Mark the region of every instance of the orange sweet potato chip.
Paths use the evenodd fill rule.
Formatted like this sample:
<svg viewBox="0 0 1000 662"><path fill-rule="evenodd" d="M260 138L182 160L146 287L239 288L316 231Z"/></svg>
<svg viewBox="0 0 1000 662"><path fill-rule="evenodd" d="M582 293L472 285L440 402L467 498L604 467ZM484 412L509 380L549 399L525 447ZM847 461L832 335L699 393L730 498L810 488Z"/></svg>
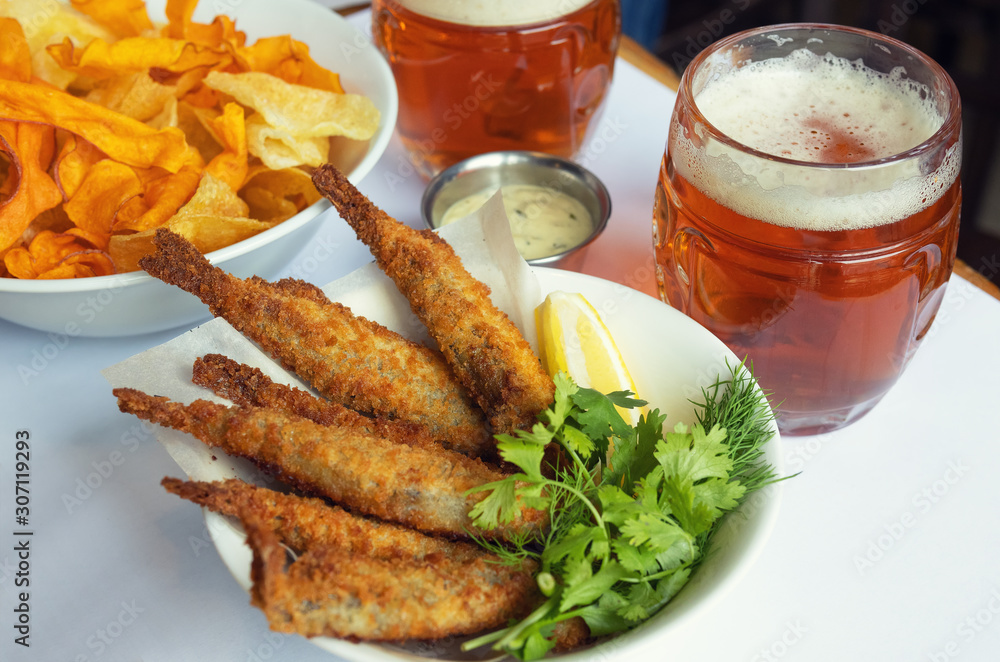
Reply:
<svg viewBox="0 0 1000 662"><path fill-rule="evenodd" d="M206 171L225 183L234 191L238 191L242 186L247 175L249 167L246 129L243 108L236 103L230 103L225 106L223 113L212 121L214 132L224 147L223 151L212 159L206 167Z"/></svg>
<svg viewBox="0 0 1000 662"><path fill-rule="evenodd" d="M84 138L113 159L138 167L160 167L173 172L199 159L197 153L188 146L182 132L173 128L156 130L138 121L61 91L37 85L0 80L0 118L16 121L45 124L61 128Z"/></svg>
<svg viewBox="0 0 1000 662"><path fill-rule="evenodd" d="M168 174L149 183L144 192L142 199L144 208L138 216L132 217L120 212L113 227L116 232L125 230L142 231L161 226L174 215L188 202L195 193L202 178L202 171L195 168L185 168L177 173Z"/></svg>
<svg viewBox="0 0 1000 662"><path fill-rule="evenodd" d="M9 161L6 189L9 195L0 205L0 251L14 244L38 214L61 203L63 197L51 176L46 172L54 150L54 134L51 127L39 124L29 124L0 121L0 150L5 152Z"/></svg>
<svg viewBox="0 0 1000 662"><path fill-rule="evenodd" d="M146 11L144 0L71 0L71 6L89 16L119 37L130 37L140 35L154 27Z"/></svg>
<svg viewBox="0 0 1000 662"><path fill-rule="evenodd" d="M24 27L38 15L25 2L0 4L12 16L0 18L0 196L0 278L78 278L135 270L139 258L151 249L154 230L164 226L188 238L203 252L213 251L272 227L318 200L307 166L330 158L331 144L364 143L379 121L370 100L344 93L338 76L312 60L307 45L286 35L261 39L249 46L235 19L219 14L209 24L193 20L197 0L166 0L167 25L154 26L142 0L73 0L58 13L57 25L26 34Z"/></svg>
<svg viewBox="0 0 1000 662"><path fill-rule="evenodd" d="M320 66L311 58L307 45L288 36L260 38L251 46L240 49L239 54L246 62L247 70L269 73L280 78L286 82L338 93L344 92L339 79L339 75Z"/></svg>
<svg viewBox="0 0 1000 662"><path fill-rule="evenodd" d="M198 3L198 0L168 0L165 8L165 12L168 24L165 30L167 36L177 39L185 38L188 33L188 27L191 25L193 13Z"/></svg>
<svg viewBox="0 0 1000 662"><path fill-rule="evenodd" d="M4 44L0 51L0 77L21 82L30 82L32 75L31 53L22 28L18 21L12 18L2 17L0 21L0 44Z"/></svg>
<svg viewBox="0 0 1000 662"><path fill-rule="evenodd" d="M47 51L63 69L95 79L101 79L118 75L123 72L147 72L154 68L162 78L166 73L179 74L193 69L223 67L233 62L233 55L226 49L212 48L187 41L167 38L136 37L123 39L110 43L96 38L82 48L77 48L68 37L60 44L49 46Z"/></svg>
<svg viewBox="0 0 1000 662"><path fill-rule="evenodd" d="M106 248L117 213L127 200L142 193L143 185L136 171L128 165L109 159L103 159L90 168L75 194L65 203L64 210L77 227L87 232L89 236L95 238L98 248Z"/></svg>
<svg viewBox="0 0 1000 662"><path fill-rule="evenodd" d="M70 133L66 139L58 156L53 170L54 178L63 195L67 199L73 196L82 182L88 170L97 162L107 157L104 153L85 140Z"/></svg>
<svg viewBox="0 0 1000 662"><path fill-rule="evenodd" d="M114 265L107 253L95 249L84 240L71 234L43 231L35 236L27 247L15 247L4 256L4 264L10 274L18 278L63 278L84 277L114 274Z"/></svg>

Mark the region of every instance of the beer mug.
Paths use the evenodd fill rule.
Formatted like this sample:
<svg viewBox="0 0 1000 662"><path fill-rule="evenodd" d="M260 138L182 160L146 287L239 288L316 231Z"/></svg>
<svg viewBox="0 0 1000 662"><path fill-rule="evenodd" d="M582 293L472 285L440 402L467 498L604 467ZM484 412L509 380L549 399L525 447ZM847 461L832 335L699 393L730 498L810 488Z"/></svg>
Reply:
<svg viewBox="0 0 1000 662"><path fill-rule="evenodd" d="M869 412L897 380L936 317L954 263L960 211L961 113L957 88L942 67L908 45L876 33L834 25L792 24L749 30L716 42L693 59L682 78L654 199L654 247L661 298L707 327L748 363L778 409L778 428L785 434L813 434L841 428Z"/></svg>
<svg viewBox="0 0 1000 662"><path fill-rule="evenodd" d="M414 167L427 179L460 160L482 153L505 150L536 150L572 159L580 150L601 108L610 85L620 32L619 0L509 0L491 3L441 0L373 0L373 39L388 60L397 84L400 108L396 129Z"/></svg>

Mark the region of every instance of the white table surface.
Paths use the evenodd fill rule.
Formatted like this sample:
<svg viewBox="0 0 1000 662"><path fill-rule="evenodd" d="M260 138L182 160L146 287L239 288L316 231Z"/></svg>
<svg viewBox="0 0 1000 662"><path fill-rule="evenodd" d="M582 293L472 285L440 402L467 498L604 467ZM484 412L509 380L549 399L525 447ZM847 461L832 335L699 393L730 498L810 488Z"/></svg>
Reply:
<svg viewBox="0 0 1000 662"><path fill-rule="evenodd" d="M1000 303L956 276L930 336L895 389L863 420L837 434L782 440L788 470L802 473L786 483L779 522L760 560L720 605L650 658L682 660L880 660L999 660L1000 652ZM62 338L0 322L0 661L324 661L337 659L300 638L273 633L228 573L208 540L200 510L161 490L159 480L180 471L138 419L120 414L100 370L171 338L182 330L118 339ZM674 94L622 61L600 127L583 161L609 185L614 209L608 232L591 249L582 270L655 295L651 248L651 210L654 187ZM369 261L369 255L332 211L323 216L317 237L282 274L324 284ZM417 227L422 181L408 169L396 142L359 188L391 214ZM15 436L20 429L31 433L30 587L19 587L15 512ZM30 591L30 649L15 644L17 593Z"/></svg>

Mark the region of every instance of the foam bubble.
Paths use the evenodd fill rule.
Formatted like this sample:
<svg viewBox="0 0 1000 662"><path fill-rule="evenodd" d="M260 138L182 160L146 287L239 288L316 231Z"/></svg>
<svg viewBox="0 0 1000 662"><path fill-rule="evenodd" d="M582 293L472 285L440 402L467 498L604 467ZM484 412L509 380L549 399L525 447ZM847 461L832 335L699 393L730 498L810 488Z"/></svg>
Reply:
<svg viewBox="0 0 1000 662"><path fill-rule="evenodd" d="M570 13L590 4L593 0L398 0L399 4L414 12L441 20L459 24L485 26L500 26L523 25L548 21L560 16Z"/></svg>
<svg viewBox="0 0 1000 662"><path fill-rule="evenodd" d="M798 161L818 163L868 162L898 154L921 144L944 123L926 88L904 77L902 70L883 74L846 59L817 55L803 49L783 58L764 61L733 70L710 81L695 99L699 109L716 128L737 141L764 153ZM672 127L675 162L681 174L720 203L744 215L779 225L818 230L850 229L894 222L927 208L943 194L959 174L960 148L956 146L934 173L921 172L918 159L860 168L825 170L755 158L714 141L700 148L683 137L676 125Z"/></svg>

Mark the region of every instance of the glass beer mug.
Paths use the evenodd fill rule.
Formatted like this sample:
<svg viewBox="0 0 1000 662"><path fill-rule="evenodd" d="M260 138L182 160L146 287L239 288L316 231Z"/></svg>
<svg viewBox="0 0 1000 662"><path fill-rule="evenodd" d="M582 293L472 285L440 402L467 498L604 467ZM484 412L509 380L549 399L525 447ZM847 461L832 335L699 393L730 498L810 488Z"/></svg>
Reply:
<svg viewBox="0 0 1000 662"><path fill-rule="evenodd" d="M960 210L961 110L956 86L941 67L910 46L878 34L839 26L799 24L757 28L716 42L692 61L681 82L655 196L654 246L661 297L718 335L740 358L745 357L778 410L778 426L784 434L812 434L838 429L866 414L897 380L933 322L954 263Z"/></svg>
<svg viewBox="0 0 1000 662"><path fill-rule="evenodd" d="M416 170L428 178L460 160L477 154L501 150L537 150L572 159L584 144L593 120L601 108L610 85L620 32L619 0L505 0L501 2L474 2L466 0L373 0L373 39L390 63L398 89L400 109L396 130Z"/></svg>

